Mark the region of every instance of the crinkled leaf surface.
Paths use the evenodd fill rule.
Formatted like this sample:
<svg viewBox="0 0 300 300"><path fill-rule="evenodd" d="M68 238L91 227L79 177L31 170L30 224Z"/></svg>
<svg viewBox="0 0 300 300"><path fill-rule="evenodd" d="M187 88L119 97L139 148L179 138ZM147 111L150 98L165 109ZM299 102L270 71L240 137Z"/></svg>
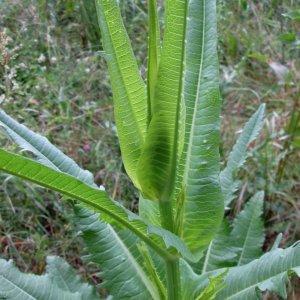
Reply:
<svg viewBox="0 0 300 300"><path fill-rule="evenodd" d="M53 283L63 290L69 292L74 293L78 292L82 297L84 299L89 299L94 300L99 299L99 295L96 294L95 288L84 282L82 280L76 273L72 267L63 259L59 257L55 256L48 256L46 260L47 262L46 272Z"/></svg>
<svg viewBox="0 0 300 300"><path fill-rule="evenodd" d="M230 267L234 266L237 260L237 249L233 245L233 241L230 235L230 228L228 223L225 219L221 225L218 232L215 237L210 244L203 258L199 263L195 264L195 268L199 273L203 273L226 267Z"/></svg>

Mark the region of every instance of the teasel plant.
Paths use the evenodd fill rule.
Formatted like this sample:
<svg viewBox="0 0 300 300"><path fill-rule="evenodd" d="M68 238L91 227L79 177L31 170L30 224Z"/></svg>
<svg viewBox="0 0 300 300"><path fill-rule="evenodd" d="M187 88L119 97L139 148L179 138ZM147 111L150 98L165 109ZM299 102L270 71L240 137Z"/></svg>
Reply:
<svg viewBox="0 0 300 300"><path fill-rule="evenodd" d="M156 0L148 0L149 27L147 79L142 77L123 23L117 0L96 0L99 25L113 93L115 119L124 167L140 195L138 214L128 211L94 183L93 175L82 168L43 137L19 123L2 110L0 114L1 127L4 133L31 156L24 156L0 148L0 170L60 194L74 206L74 222L82 236L89 254L85 259L98 265L101 271L101 287L107 291L107 297L115 299L199 299L260 299L262 292L269 291L287 299L286 285L291 277L300 273L300 246L299 241L284 250L279 247L281 235L279 235L269 252L263 254L264 230L262 217L264 195L263 191L259 191L249 200L232 223L223 216L233 201L240 186L236 174L247 159L249 146L258 136L263 124L265 108L263 103L246 124L227 160L226 167L220 170L220 119L221 101L219 87L219 67L217 51L217 27L216 0L164 0L164 31L160 27ZM44 275L25 274L19 271L11 261L0 259L0 298L7 299L101 299L96 287L83 282L70 265L61 258L50 255L47 259L47 267Z"/></svg>

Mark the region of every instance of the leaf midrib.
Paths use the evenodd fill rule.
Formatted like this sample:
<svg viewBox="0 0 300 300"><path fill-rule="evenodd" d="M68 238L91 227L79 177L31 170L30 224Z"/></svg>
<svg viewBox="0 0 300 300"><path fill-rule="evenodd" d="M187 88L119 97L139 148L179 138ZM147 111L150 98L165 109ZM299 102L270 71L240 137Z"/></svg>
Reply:
<svg viewBox="0 0 300 300"><path fill-rule="evenodd" d="M11 284L17 289L24 293L25 294L30 298L34 300L38 300L38 299L33 297L32 295L28 294L28 292L22 289L13 282L2 275L0 275L4 280Z"/></svg>
<svg viewBox="0 0 300 300"><path fill-rule="evenodd" d="M259 281L246 288L243 289L234 294L231 294L229 297L225 298L226 300L231 299L234 297L235 297L240 294L243 293L248 290L254 288L259 284L265 282L263 281L270 280L272 278L285 273L288 271L286 270L287 271L280 272L261 281ZM293 267L292 267L288 269L293 269Z"/></svg>
<svg viewBox="0 0 300 300"><path fill-rule="evenodd" d="M184 173L184 179L185 187L187 184L188 177L188 172L190 164L190 160L192 144L192 139L194 130L196 114L198 105L200 101L199 96L199 92L201 84L201 81L203 69L204 47L205 36L206 8L205 1L202 1L203 5L202 4L203 14L203 22L202 35L201 54L201 58L199 71L197 87L197 91L195 103L193 112L194 112L189 136L187 153L186 158L186 164L185 162L186 167ZM185 219L185 214L182 214L182 218L183 218L182 223L182 225ZM196 100L199 99L199 101Z"/></svg>
<svg viewBox="0 0 300 300"><path fill-rule="evenodd" d="M189 139L188 144L188 149L186 161L187 161L185 173L185 183L187 182L187 178L191 153L192 143L191 143L193 135L195 123L196 114L198 105L199 105L200 99L199 98L200 92L199 92L201 84L201 80L202 76L203 68L204 48L205 34L206 10L205 1L202 1L203 5L202 7L203 11L203 22L202 35L201 52L201 56L199 72L198 79L197 87L197 91L195 99L195 103L193 113L194 111L191 127Z"/></svg>
<svg viewBox="0 0 300 300"><path fill-rule="evenodd" d="M129 94L127 84L125 84L124 77L124 76L121 66L120 68L119 58L117 54L116 53L116 49L113 42L112 43L111 34L111 30L108 20L107 22L107 18L104 12L103 11L103 16L107 25L107 28L110 34L109 34L107 38L111 41L110 42L118 69L121 75L120 77L123 84L123 86L126 92L127 98L130 99L128 96ZM132 105L131 101L128 101L130 105L131 110L137 129L139 135L139 139L142 143L143 145L144 141L144 134L141 129L135 113L133 109L132 110ZM98 0L99 3L102 0ZM102 4L98 4L101 5L102 7Z"/></svg>
<svg viewBox="0 0 300 300"><path fill-rule="evenodd" d="M134 269L136 270L137 274L149 292L153 298L154 299L159 299L159 294L157 290L149 279L143 271L130 252L118 235L116 234L114 230L112 230L112 234L113 234L126 255L127 255L127 257L131 263ZM111 225L107 225L110 227L111 227Z"/></svg>
<svg viewBox="0 0 300 300"><path fill-rule="evenodd" d="M171 167L170 173L171 175L169 193L174 192L172 187L175 187L176 183L176 175L177 165L179 164L178 157L178 148L179 130L180 108L181 102L183 98L183 87L184 75L185 57L186 53L185 48L186 39L187 21L187 17L188 7L189 1L185 1L184 22L184 33L183 35L181 47L182 51L182 59L180 67L180 75L181 73L177 98L177 103L176 110L175 123L174 138L173 143L174 151L172 152Z"/></svg>
<svg viewBox="0 0 300 300"><path fill-rule="evenodd" d="M240 258L239 258L237 266L241 266L240 264L246 249L245 245L247 244L248 239L250 231L252 228L254 218L258 216L255 213L251 215L250 223L247 230L245 239L244 240L242 251L240 255Z"/></svg>
<svg viewBox="0 0 300 300"><path fill-rule="evenodd" d="M158 254L167 259L172 259L173 257L168 251L162 248L153 241L128 221L117 214L96 203L92 202L81 196L76 195L76 194L69 191L63 191L63 190L45 182L42 182L33 178L27 177L24 175L7 168L7 165L13 161L11 161L4 166L2 165L0 169L10 174L20 177L24 179L45 187L51 190L53 190L63 194L71 198L76 199L97 210L100 211L113 218L118 222L133 232L138 236L158 253ZM22 158L24 161L24 165L21 167L23 168L30 163L34 163L35 164L40 165L40 168L47 168L49 172L53 173L54 172L58 172L47 167L39 164L29 159L22 157L18 155L14 154L18 157ZM65 173L61 172L63 174L67 177L73 180L78 182L78 184L86 185L76 178ZM0 149L0 153L3 152L9 155L13 155L8 152ZM92 190L98 191L92 187L85 185L88 187ZM105 193L102 196L107 197ZM12 159L16 159L15 157ZM98 192L100 193L100 189Z"/></svg>

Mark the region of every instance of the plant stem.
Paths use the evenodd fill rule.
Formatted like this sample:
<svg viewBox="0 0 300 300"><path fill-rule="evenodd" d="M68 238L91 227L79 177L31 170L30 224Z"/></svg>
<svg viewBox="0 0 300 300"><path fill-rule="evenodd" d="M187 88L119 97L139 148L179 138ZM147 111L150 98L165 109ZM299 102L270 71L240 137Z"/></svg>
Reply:
<svg viewBox="0 0 300 300"><path fill-rule="evenodd" d="M168 300L180 300L180 280L179 263L179 259L171 261L166 261L167 280Z"/></svg>
<svg viewBox="0 0 300 300"><path fill-rule="evenodd" d="M180 300L180 280L179 263L179 259L165 259L167 275L167 289L168 293L167 300ZM174 233L175 232L175 228L173 216L172 201L168 200L163 200L159 202L160 212L160 216L162 227Z"/></svg>

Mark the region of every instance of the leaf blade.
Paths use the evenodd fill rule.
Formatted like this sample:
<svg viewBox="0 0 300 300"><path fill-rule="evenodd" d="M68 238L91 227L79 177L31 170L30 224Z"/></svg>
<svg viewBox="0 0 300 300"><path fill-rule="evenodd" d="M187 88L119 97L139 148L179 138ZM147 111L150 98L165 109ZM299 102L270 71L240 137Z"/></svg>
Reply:
<svg viewBox="0 0 300 300"><path fill-rule="evenodd" d="M39 185L61 193L66 196L79 201L90 207L97 212L101 212L127 228L133 232L164 258L172 259L173 255L166 248L175 248L182 254L193 261L195 258L188 250L181 240L175 235L163 229L145 224L138 216L132 213L128 214L121 206L109 199L105 192L87 185L81 181L67 174L59 172L26 158L0 149L0 170L4 171L8 173L30 181ZM151 233L154 236L150 238Z"/></svg>
<svg viewBox="0 0 300 300"><path fill-rule="evenodd" d="M270 289L270 282L275 279L276 276L280 276L287 273L291 270L295 270L300 264L300 244L298 243L286 249L279 249L266 253L260 258L255 260L248 264L230 269L228 274L225 279L225 288L217 295L216 300L234 300L243 299L248 300L257 299L256 289L258 288L264 292L268 285ZM277 291L272 286L271 287L271 291ZM285 287L281 286L282 287L285 291Z"/></svg>
<svg viewBox="0 0 300 300"><path fill-rule="evenodd" d="M245 209L238 215L234 221L233 229L231 233L231 240L233 241L233 245L239 249L237 257L238 259L237 265L244 265L261 256L262 252L262 247L264 240L264 229L263 222L261 218L263 211L263 206L264 192L257 192L249 201L246 205Z"/></svg>
<svg viewBox="0 0 300 300"><path fill-rule="evenodd" d="M53 283L51 279L47 274L39 276L32 274L28 274L20 272L13 264L12 261L7 261L3 259L0 259L0 297L5 299L24 300L32 300L45 299L54 300L62 298L68 300L74 299L75 300L82 300L81 296L78 292L74 293L69 292L59 288L56 284ZM89 298L86 299L90 300Z"/></svg>
<svg viewBox="0 0 300 300"><path fill-rule="evenodd" d="M154 200L158 200L164 196L164 201L171 201L170 198L175 180L175 174L177 162L177 155L178 149L177 145L178 129L178 124L181 100L184 57L184 50L186 21L187 1L183 0L167 1L166 25L157 78L157 84L155 88L155 95L152 107L152 116L142 154L139 162L138 171L138 176L142 186L142 191L145 197Z"/></svg>
<svg viewBox="0 0 300 300"><path fill-rule="evenodd" d="M216 1L201 0L203 1L190 1L189 8L189 18L187 30L186 73L184 85L184 97L186 109L186 117L185 140L181 162L183 175L183 186L185 190L185 196L183 220L182 237L190 248L200 256L202 251L209 243L221 223L223 215L223 203L218 176L219 176L219 141L220 107L221 103L219 93L216 18Z"/></svg>
<svg viewBox="0 0 300 300"><path fill-rule="evenodd" d="M265 106L266 105L262 104L245 125L243 130L232 150L229 156L227 164L225 168L221 171L220 176L222 191L225 195L225 206L229 206L234 197L234 194L238 187L235 181L235 176L240 167L243 165L247 157L247 149L250 143L254 141L260 132L262 128L265 111Z"/></svg>
<svg viewBox="0 0 300 300"><path fill-rule="evenodd" d="M85 259L98 264L101 268L101 276L105 281L100 285L109 291L111 295L119 299L127 298L134 299L147 299L151 297L158 300L158 293L152 283L139 265L137 259L137 253L131 248L136 247L137 238L131 235L126 235L129 240L126 244L117 232L109 225L103 222L99 221L99 216L90 212L86 209L78 205L75 208L76 215L75 220L76 225L81 232L84 241L89 251L89 255ZM134 258L132 253L136 253Z"/></svg>
<svg viewBox="0 0 300 300"><path fill-rule="evenodd" d="M141 153L141 149L143 145L147 128L148 111L146 87L140 74L126 30L122 21L122 18L118 4L116 0L96 0L99 24L102 34L103 46L108 58L107 60L113 93L115 117L122 155L126 171L136 186L139 187L138 181L136 175L137 163Z"/></svg>

